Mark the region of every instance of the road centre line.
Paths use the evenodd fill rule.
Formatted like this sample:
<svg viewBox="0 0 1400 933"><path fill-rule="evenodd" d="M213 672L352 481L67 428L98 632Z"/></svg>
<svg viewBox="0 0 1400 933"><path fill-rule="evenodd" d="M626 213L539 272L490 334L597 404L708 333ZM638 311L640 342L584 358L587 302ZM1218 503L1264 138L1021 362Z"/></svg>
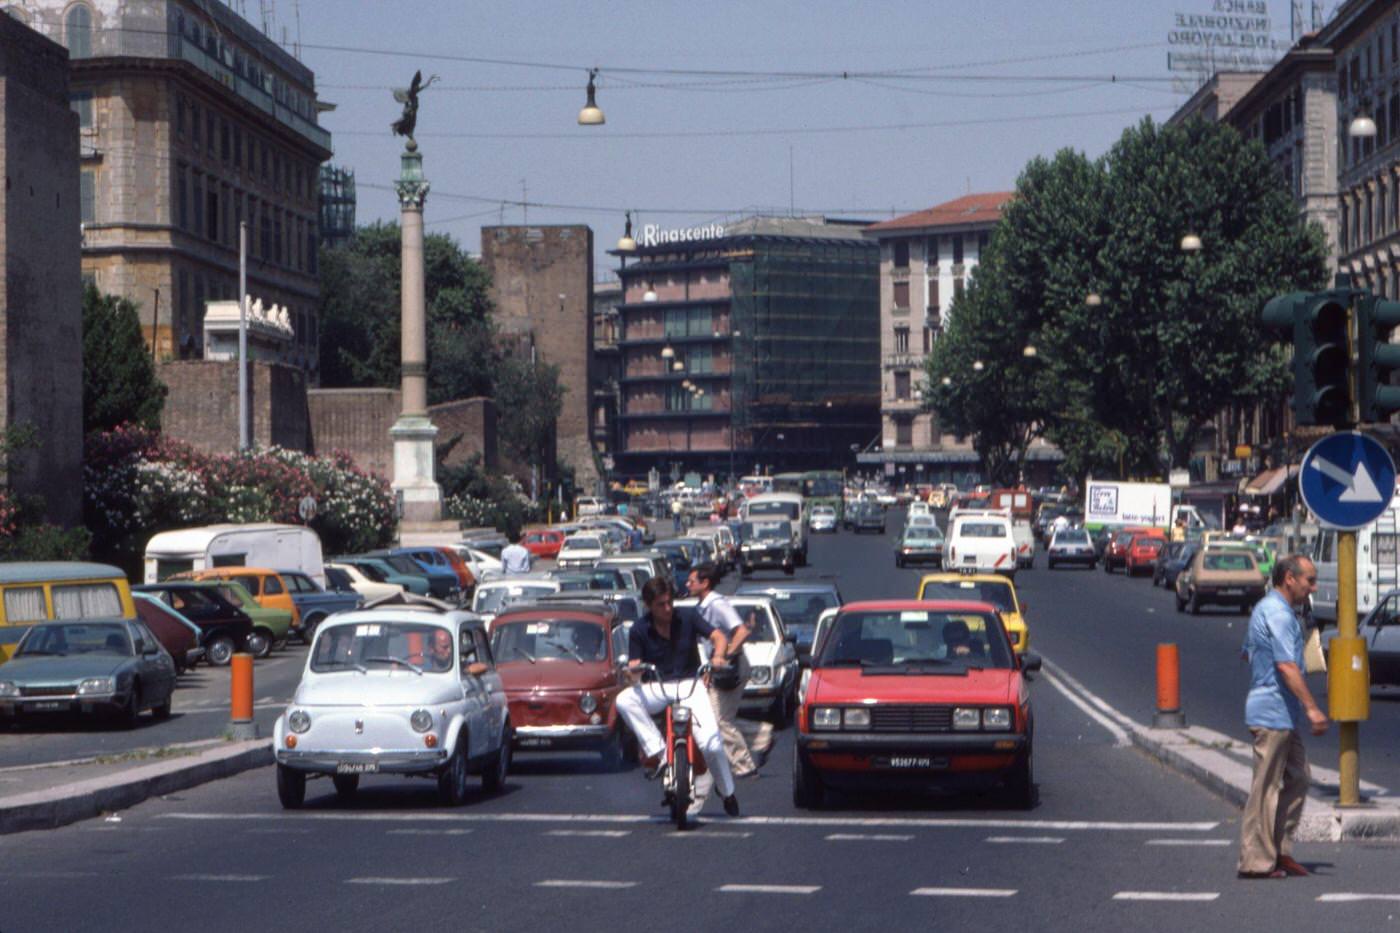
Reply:
<svg viewBox="0 0 1400 933"><path fill-rule="evenodd" d="M1112 735L1115 747L1128 747L1132 744L1127 732L1108 716L1092 707L1089 702L1075 693L1057 676L1045 671L1043 675L1047 682L1073 704Z"/></svg>
<svg viewBox="0 0 1400 933"><path fill-rule="evenodd" d="M1115 721L1126 730L1133 730L1141 728L1138 723L1090 690L1080 681L1068 673L1062 667L1042 657L1042 661L1045 669L1056 678L1062 681L1075 691L1087 702L1095 706L1104 714Z"/></svg>
<svg viewBox="0 0 1400 933"><path fill-rule="evenodd" d="M402 828L388 830L386 834L393 835L445 835L456 836L469 834L474 831L469 828L441 829L424 828Z"/></svg>
<svg viewBox="0 0 1400 933"><path fill-rule="evenodd" d="M703 832L682 832L678 831L668 834L668 838L683 839L736 839L749 838L754 834L750 832L738 832L718 830L711 830Z"/></svg>
<svg viewBox="0 0 1400 933"><path fill-rule="evenodd" d="M1319 895L1315 900L1319 902L1336 903L1346 903L1368 901L1400 901L1400 894L1377 894L1346 892L1336 892Z"/></svg>
<svg viewBox="0 0 1400 933"><path fill-rule="evenodd" d="M912 834L856 834L834 833L824 837L828 841L911 841L916 837Z"/></svg>
<svg viewBox="0 0 1400 933"><path fill-rule="evenodd" d="M1216 900L1220 896L1218 892L1163 892L1141 891L1121 891L1113 895L1113 900L1159 902L1163 901L1180 902L1207 902Z"/></svg>
<svg viewBox="0 0 1400 933"><path fill-rule="evenodd" d="M828 827L833 829L877 827L959 829L989 829L1099 832L1208 832L1219 828L1220 821L1185 821L1181 822L1002 819L983 818L965 819L905 817L773 817L751 816L723 821L722 825L729 827ZM156 818L194 821L295 821L395 822L552 823L643 825L669 822L664 817L644 814L500 813L435 813L426 811L409 813L303 812L268 813L210 812L159 813Z"/></svg>
<svg viewBox="0 0 1400 933"><path fill-rule="evenodd" d="M198 873L171 876L170 881L221 882L254 883L268 880L270 876L262 875L227 874Z"/></svg>
<svg viewBox="0 0 1400 933"><path fill-rule="evenodd" d="M535 887L556 888L612 889L625 889L637 886L638 882L634 881L580 880L551 879L535 882Z"/></svg>
<svg viewBox="0 0 1400 933"><path fill-rule="evenodd" d="M1152 846L1198 846L1225 847L1231 845L1234 841L1227 839L1183 839L1161 838L1145 840L1145 845Z"/></svg>
<svg viewBox="0 0 1400 933"><path fill-rule="evenodd" d="M406 886L436 885L447 884L456 879L445 877L377 877L371 876L347 879L344 884L371 885Z"/></svg>
<svg viewBox="0 0 1400 933"><path fill-rule="evenodd" d="M1063 837L1039 836L990 836L985 839L985 843L996 844L1030 844L1051 845L1060 844L1065 841Z"/></svg>
<svg viewBox="0 0 1400 933"><path fill-rule="evenodd" d="M921 887L910 891L910 896L946 897L1010 898L1018 893L1018 889L962 888L936 887Z"/></svg>
<svg viewBox="0 0 1400 933"><path fill-rule="evenodd" d="M630 835L631 830L549 830L543 834L547 836L564 837L591 837L620 838Z"/></svg>
<svg viewBox="0 0 1400 933"><path fill-rule="evenodd" d="M759 884L725 884L715 889L719 893L761 893L809 895L822 889L820 885L781 885Z"/></svg>

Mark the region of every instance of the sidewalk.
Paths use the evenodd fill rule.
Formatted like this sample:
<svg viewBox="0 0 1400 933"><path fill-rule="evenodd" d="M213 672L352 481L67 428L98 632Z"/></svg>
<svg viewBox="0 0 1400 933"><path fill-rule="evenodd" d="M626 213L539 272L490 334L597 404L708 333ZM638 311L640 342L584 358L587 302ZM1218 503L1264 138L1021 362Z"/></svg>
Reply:
<svg viewBox="0 0 1400 933"><path fill-rule="evenodd" d="M0 769L0 834L53 828L134 806L142 801L270 764L273 759L270 740L232 741L214 740L135 750L114 755Z"/></svg>
<svg viewBox="0 0 1400 933"><path fill-rule="evenodd" d="M1194 780L1241 808L1248 799L1252 778L1252 749L1249 743L1198 725L1179 729L1160 729L1147 726L1128 718L1047 659L1043 664L1053 686L1070 696L1083 709L1112 731L1123 733L1129 743ZM1302 841L1400 840L1400 788L1385 788L1363 780L1360 787L1364 806L1344 809L1337 806L1339 773L1316 762L1309 762L1313 782L1295 838Z"/></svg>

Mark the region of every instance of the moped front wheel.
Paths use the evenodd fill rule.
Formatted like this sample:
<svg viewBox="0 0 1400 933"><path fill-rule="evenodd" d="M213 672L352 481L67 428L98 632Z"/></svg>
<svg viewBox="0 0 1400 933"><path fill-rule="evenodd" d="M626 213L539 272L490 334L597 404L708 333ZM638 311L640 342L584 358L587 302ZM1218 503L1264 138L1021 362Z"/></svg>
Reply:
<svg viewBox="0 0 1400 933"><path fill-rule="evenodd" d="M673 747L673 759L671 765L673 792L671 796L671 815L678 831L687 830L688 811L692 793L691 787L692 775L688 744L684 741L677 741Z"/></svg>

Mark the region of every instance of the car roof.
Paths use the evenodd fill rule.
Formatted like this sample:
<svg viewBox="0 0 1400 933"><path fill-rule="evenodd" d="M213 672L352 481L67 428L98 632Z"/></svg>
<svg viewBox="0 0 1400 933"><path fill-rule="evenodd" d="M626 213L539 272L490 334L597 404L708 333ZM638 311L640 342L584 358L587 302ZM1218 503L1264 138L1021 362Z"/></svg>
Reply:
<svg viewBox="0 0 1400 933"><path fill-rule="evenodd" d="M484 626L485 622L479 615L461 610L453 610L441 612L395 607L385 607L343 612L328 617L318 626L318 630L324 630L330 627L348 624L361 624L395 622L420 623L427 621L447 626L452 626L461 623L471 623L477 626Z"/></svg>
<svg viewBox="0 0 1400 933"><path fill-rule="evenodd" d="M496 626L503 622L516 620L529 621L557 618L562 614L567 614L577 617L584 617L607 624L615 620L615 615L604 601L587 602L575 599L574 601L544 601L511 606L498 613L492 625Z"/></svg>
<svg viewBox="0 0 1400 933"><path fill-rule="evenodd" d="M990 603L972 600L937 600L893 599L891 600L873 600L848 603L840 607L840 614L867 611L914 611L925 610L948 611L969 611L986 612L994 615L998 614L998 610Z"/></svg>
<svg viewBox="0 0 1400 933"><path fill-rule="evenodd" d="M0 584L24 583L101 578L126 578L126 573L114 566L100 563L69 561L20 561L0 563Z"/></svg>
<svg viewBox="0 0 1400 933"><path fill-rule="evenodd" d="M940 572L923 575L920 580L920 586L930 582L945 582L968 581L983 583L996 583L1005 585L1014 590L1015 586L1014 582L1003 575L990 573L966 574L951 572Z"/></svg>
<svg viewBox="0 0 1400 933"><path fill-rule="evenodd" d="M745 595L770 593L779 591L797 593L827 593L838 594L838 589L834 583L822 582L795 582L790 584L772 583L743 583L737 589L735 595Z"/></svg>

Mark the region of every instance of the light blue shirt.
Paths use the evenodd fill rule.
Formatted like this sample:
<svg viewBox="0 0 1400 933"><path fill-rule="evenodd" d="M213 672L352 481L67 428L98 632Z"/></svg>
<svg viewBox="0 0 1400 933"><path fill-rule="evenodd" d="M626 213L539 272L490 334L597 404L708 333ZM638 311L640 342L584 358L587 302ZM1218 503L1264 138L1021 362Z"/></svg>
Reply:
<svg viewBox="0 0 1400 933"><path fill-rule="evenodd" d="M1279 662L1293 662L1302 672L1304 643L1301 626L1296 614L1277 589L1272 589L1255 607L1250 618L1243 649L1250 663L1251 679L1245 707L1246 726L1285 730L1300 728L1303 720L1301 703L1281 680L1275 665Z"/></svg>

